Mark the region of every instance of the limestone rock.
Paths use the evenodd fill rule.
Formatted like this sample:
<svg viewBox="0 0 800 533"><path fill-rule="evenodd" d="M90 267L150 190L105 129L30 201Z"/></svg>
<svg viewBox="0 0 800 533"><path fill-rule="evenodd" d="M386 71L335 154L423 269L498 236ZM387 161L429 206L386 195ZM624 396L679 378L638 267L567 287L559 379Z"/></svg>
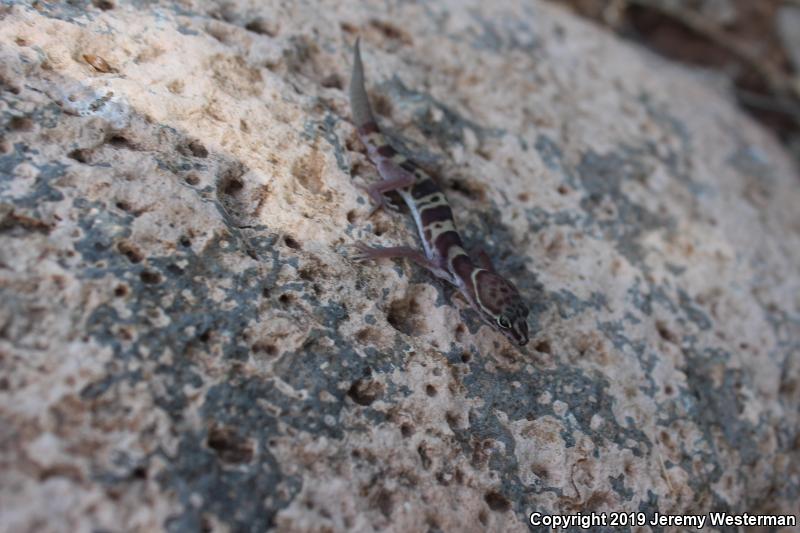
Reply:
<svg viewBox="0 0 800 533"><path fill-rule="evenodd" d="M503 1L372 2L99 2L5 3L0 14L0 299L0 480L0 516L7 531L171 530L394 531L522 530L530 512L799 512L798 429L800 318L800 181L780 147L703 78L615 39L551 4ZM362 36L368 86L385 129L400 148L434 170L447 190L468 245L483 245L531 304L532 343L520 351L487 326L443 283L405 262L358 265L347 256L356 239L379 244L418 244L410 216L382 212L367 220L366 196L355 186L377 179L350 122L346 93L354 38Z"/></svg>

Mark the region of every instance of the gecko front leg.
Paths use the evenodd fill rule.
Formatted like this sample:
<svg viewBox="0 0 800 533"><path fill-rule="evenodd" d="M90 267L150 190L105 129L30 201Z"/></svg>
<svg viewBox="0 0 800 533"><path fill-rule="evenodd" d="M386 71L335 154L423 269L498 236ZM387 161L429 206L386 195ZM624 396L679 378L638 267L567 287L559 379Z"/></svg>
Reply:
<svg viewBox="0 0 800 533"><path fill-rule="evenodd" d="M386 258L406 258L425 268L438 277L453 282L453 276L437 262L428 258L427 256L418 250L407 246L389 247L373 247L361 242L357 242L354 246L356 253L351 256L354 260L361 262Z"/></svg>
<svg viewBox="0 0 800 533"><path fill-rule="evenodd" d="M482 268L488 271L497 274L490 257L486 251L481 247L480 247L473 250L473 255L476 259L477 264Z"/></svg>

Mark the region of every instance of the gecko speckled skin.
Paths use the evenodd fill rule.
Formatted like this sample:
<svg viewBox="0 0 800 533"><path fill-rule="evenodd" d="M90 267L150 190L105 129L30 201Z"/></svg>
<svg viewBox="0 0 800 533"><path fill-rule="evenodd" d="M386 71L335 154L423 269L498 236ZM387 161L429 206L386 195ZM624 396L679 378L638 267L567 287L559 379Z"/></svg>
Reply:
<svg viewBox="0 0 800 533"><path fill-rule="evenodd" d="M425 253L409 247L374 248L361 243L357 244L356 260L402 257L410 259L456 286L476 311L493 327L521 346L528 342L527 307L514 285L496 272L488 256L482 251L477 254L477 266L467 253L455 225L451 208L444 193L435 181L412 161L397 152L381 132L374 117L364 85L363 67L360 52L360 39L355 42L354 62L350 86L350 100L353 119L361 139L367 149L369 158L376 166L383 180L366 188L377 208L388 205L383 194L392 191L397 191L409 207L418 228Z"/></svg>

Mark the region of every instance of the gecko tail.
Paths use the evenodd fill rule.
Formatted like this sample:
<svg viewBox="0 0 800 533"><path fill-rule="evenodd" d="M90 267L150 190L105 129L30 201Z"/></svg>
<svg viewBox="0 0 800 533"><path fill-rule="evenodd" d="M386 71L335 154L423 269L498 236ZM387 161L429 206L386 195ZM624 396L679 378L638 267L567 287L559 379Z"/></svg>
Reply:
<svg viewBox="0 0 800 533"><path fill-rule="evenodd" d="M365 88L363 65L360 52L360 37L356 39L354 50L354 58L353 67L350 84L350 100L352 116L356 126L360 130L367 126L374 125L375 121Z"/></svg>

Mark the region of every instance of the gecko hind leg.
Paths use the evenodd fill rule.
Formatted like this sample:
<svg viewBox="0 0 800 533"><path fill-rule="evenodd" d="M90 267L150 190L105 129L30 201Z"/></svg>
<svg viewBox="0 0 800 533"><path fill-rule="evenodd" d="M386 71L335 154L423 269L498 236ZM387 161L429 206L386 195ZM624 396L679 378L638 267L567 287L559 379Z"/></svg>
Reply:
<svg viewBox="0 0 800 533"><path fill-rule="evenodd" d="M376 164L378 170L383 180L371 184L362 188L368 194L375 204L369 213L367 219L378 209L382 207L392 209L392 204L388 202L384 196L385 193L409 187L413 185L416 179L414 175L402 168L393 161L386 159L379 159Z"/></svg>
<svg viewBox="0 0 800 533"><path fill-rule="evenodd" d="M379 189L374 186L381 184L379 183L368 185L357 185L358 188L367 194L372 201L372 206L365 217L366 219L371 218L372 215L381 208L395 212L399 212L399 208L392 202L387 199Z"/></svg>

